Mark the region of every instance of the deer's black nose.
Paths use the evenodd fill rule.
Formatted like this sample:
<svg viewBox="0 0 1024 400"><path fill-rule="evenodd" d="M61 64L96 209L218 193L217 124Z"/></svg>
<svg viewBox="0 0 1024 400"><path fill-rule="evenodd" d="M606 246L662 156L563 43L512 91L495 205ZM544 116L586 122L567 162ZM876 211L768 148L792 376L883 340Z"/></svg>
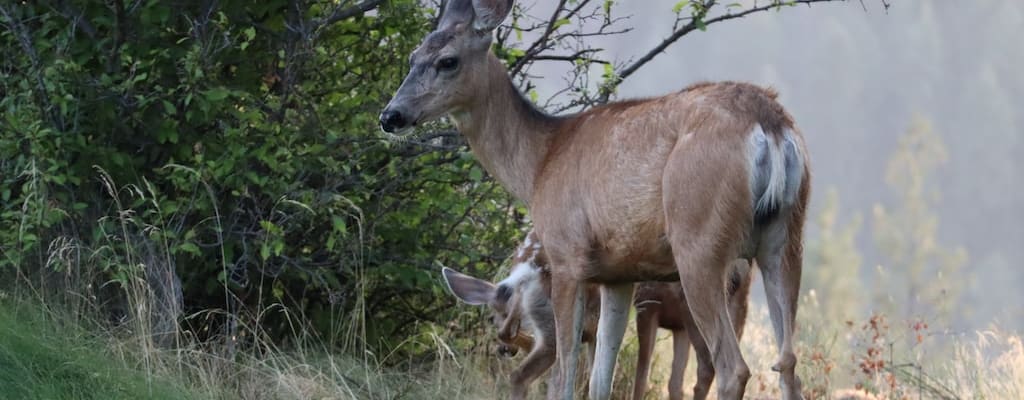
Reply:
<svg viewBox="0 0 1024 400"><path fill-rule="evenodd" d="M386 132L393 133L406 127L408 123L406 116L401 112L396 110L386 109L380 114L380 124L382 129Z"/></svg>
<svg viewBox="0 0 1024 400"><path fill-rule="evenodd" d="M499 345L497 349L498 355L504 357L514 357L518 353L518 349L512 346L503 345Z"/></svg>

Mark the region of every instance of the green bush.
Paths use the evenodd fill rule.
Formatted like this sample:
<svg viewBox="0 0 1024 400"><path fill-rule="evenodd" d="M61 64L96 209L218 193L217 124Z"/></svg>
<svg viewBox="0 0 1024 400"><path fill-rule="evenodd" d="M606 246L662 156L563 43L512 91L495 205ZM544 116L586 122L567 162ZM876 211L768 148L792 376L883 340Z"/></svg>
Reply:
<svg viewBox="0 0 1024 400"><path fill-rule="evenodd" d="M353 2L301 2L279 0L202 2L34 2L0 7L0 127L0 274L51 284L72 273L92 278L93 287L128 286L134 270L157 263L172 265L180 278L185 311L224 309L228 318L193 318L188 323L197 334L231 336L237 323L259 323L272 338L295 332L293 314L333 341L352 342L350 318L355 316L370 346L390 344L421 329L415 321L451 319L450 300L436 285L437 262L461 268L493 268L511 248L518 229L508 216L521 213L503 191L485 178L458 137L450 133L422 143L392 144L377 135L376 114L403 76L406 56L428 28L430 16L414 0L385 1L374 13L348 13ZM96 301L117 307L118 300L97 290ZM292 314L264 311L281 304Z"/></svg>

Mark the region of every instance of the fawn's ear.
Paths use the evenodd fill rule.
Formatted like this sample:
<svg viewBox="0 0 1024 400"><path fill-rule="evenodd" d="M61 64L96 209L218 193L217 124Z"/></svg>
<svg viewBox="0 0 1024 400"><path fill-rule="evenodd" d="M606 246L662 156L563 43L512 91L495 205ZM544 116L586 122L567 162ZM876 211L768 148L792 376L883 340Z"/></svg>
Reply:
<svg viewBox="0 0 1024 400"><path fill-rule="evenodd" d="M496 289L495 284L460 273L446 267L442 271L444 280L449 289L456 297L470 305L486 305L494 298Z"/></svg>

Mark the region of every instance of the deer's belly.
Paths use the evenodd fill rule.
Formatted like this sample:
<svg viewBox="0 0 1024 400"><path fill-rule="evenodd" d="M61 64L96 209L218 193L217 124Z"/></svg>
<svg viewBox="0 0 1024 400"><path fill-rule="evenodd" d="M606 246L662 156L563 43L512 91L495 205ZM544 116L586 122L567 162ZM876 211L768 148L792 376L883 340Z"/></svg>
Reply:
<svg viewBox="0 0 1024 400"><path fill-rule="evenodd" d="M594 270L587 274L595 281L620 280L630 277L635 281L658 280L676 280L678 275L674 264L670 245L666 237L666 233L660 186L660 181L634 185L633 190L623 193L605 193L603 197L606 201L590 205L587 215L588 225L592 227L594 255Z"/></svg>
<svg viewBox="0 0 1024 400"><path fill-rule="evenodd" d="M671 255L671 250L645 254L643 258L629 257L621 258L610 254L606 257L598 257L598 261L589 265L583 276L589 281L596 282L655 281L678 282L679 276Z"/></svg>
<svg viewBox="0 0 1024 400"><path fill-rule="evenodd" d="M548 254L554 253L569 257L577 257L585 254L587 258L584 270L578 272L583 279L594 282L659 280L666 281L678 279L670 247L665 235L665 225L661 194L660 181L651 174L632 177L632 181L611 185L584 180L547 185L533 201L531 212L535 225ZM553 262L563 257L554 256Z"/></svg>
<svg viewBox="0 0 1024 400"><path fill-rule="evenodd" d="M664 224L658 219L635 224L626 224L618 225L611 229L595 232L597 239L593 245L592 262L588 264L588 270L583 273L585 279L596 282L644 281L678 281L678 274L673 258L671 247L665 236Z"/></svg>

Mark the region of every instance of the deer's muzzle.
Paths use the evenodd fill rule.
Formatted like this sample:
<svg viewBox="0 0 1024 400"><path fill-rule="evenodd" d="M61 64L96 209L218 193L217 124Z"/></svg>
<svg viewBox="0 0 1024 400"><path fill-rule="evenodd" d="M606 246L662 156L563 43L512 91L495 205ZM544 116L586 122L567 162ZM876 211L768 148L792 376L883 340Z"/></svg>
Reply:
<svg viewBox="0 0 1024 400"><path fill-rule="evenodd" d="M379 119L382 130L389 133L394 133L406 128L411 124L407 116L399 110L389 109L385 109L381 114Z"/></svg>

